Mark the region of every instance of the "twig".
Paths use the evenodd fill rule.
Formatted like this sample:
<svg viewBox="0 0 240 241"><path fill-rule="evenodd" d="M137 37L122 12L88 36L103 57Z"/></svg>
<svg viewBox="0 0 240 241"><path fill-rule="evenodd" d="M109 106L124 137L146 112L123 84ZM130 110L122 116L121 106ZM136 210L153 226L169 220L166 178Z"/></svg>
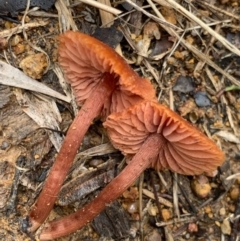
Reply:
<svg viewBox="0 0 240 241"><path fill-rule="evenodd" d="M152 19L157 22L164 25L169 27L173 29L180 30L180 31L183 30L178 27L168 22L164 19L161 19L153 15L146 11L141 7L140 7L134 3L130 0L126 0L124 1L128 3L132 6L139 11L143 13L151 19Z"/></svg>
<svg viewBox="0 0 240 241"><path fill-rule="evenodd" d="M62 33L71 28L75 31L78 30L77 26L74 21L72 15L70 11L63 0L58 0L55 4L55 6L58 12L59 22L60 29L60 33Z"/></svg>
<svg viewBox="0 0 240 241"><path fill-rule="evenodd" d="M156 223L157 228L158 227L161 227L177 223L187 222L191 222L196 220L196 217L180 217L180 219L176 218L175 218L170 221L164 222L160 222Z"/></svg>
<svg viewBox="0 0 240 241"><path fill-rule="evenodd" d="M236 173L232 175L231 175L226 178L227 181L234 179L236 179L240 177L240 173Z"/></svg>
<svg viewBox="0 0 240 241"><path fill-rule="evenodd" d="M143 188L144 176L144 172L140 175L139 180L139 210L140 220L142 220L143 216L143 211L142 213L143 207L143 194L142 196L143 192Z"/></svg>
<svg viewBox="0 0 240 241"><path fill-rule="evenodd" d="M199 0L201 1L197 0L198 4L207 6L208 7L214 10L218 13L221 13L225 15L223 16L228 16L232 18L234 18L238 20L240 20L240 17L235 15L228 11L226 11L223 9L217 7L207 2L205 2L201 0Z"/></svg>
<svg viewBox="0 0 240 241"><path fill-rule="evenodd" d="M165 199L161 197L158 197L158 201L162 204L166 206L171 208L173 207L172 203ZM143 194L147 196L152 199L155 199L154 194L148 190L147 189L143 189Z"/></svg>
<svg viewBox="0 0 240 241"><path fill-rule="evenodd" d="M225 46L231 52L240 56L240 50L233 45L223 37L211 28L197 17L193 14L187 10L175 1L173 0L167 0L163 1L166 2L172 6L175 10L179 12L192 21L196 22L198 24L210 34L213 36ZM156 2L162 5L164 4L162 0L153 0Z"/></svg>
<svg viewBox="0 0 240 241"><path fill-rule="evenodd" d="M84 3L97 8L105 11L114 15L118 15L122 13L123 12L115 8L111 7L99 2L92 0L81 0L80 2L76 2L69 7L73 7L79 5L80 3Z"/></svg>
<svg viewBox="0 0 240 241"><path fill-rule="evenodd" d="M173 202L174 212L178 219L179 218L180 218L179 204L178 193L178 175L177 173L173 173L174 177L173 184Z"/></svg>
<svg viewBox="0 0 240 241"><path fill-rule="evenodd" d="M106 27L110 27L114 22L114 18L113 14L108 12L109 11L99 9L102 25ZM113 8L111 6L111 4L110 0L98 0L93 2L98 3L105 5L107 9L109 8ZM86 0L89 1L93 1L91 0Z"/></svg>
<svg viewBox="0 0 240 241"><path fill-rule="evenodd" d="M151 184L153 189L154 198L156 203L157 209L158 207L158 212L161 219L162 221L162 216L160 203L158 197L156 187L154 183L154 176L152 171L150 176L151 180Z"/></svg>

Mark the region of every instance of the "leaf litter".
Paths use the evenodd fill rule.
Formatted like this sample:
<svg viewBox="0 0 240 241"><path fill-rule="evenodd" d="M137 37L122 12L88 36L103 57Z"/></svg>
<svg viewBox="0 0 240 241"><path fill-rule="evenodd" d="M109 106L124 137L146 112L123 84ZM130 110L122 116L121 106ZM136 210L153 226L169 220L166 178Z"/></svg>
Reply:
<svg viewBox="0 0 240 241"><path fill-rule="evenodd" d="M212 189L203 200L194 194L191 184L193 178L173 175L168 171L162 171L160 175L152 170L146 172L143 179L144 189L135 182L134 187L140 186L139 191L144 193L137 200L142 208L136 215L124 210L131 223L125 240L154 240L155 236L167 240L196 240L196 238L218 240L222 239L235 240L239 239L239 191L240 187L239 144L240 101L238 73L240 52L239 47L239 4L236 0L211 2L207 1L188 2L168 0L140 1L133 2L128 0L123 3L84 0L84 3L70 1L70 7L65 0L57 0L54 7L48 10L46 17L37 9L25 13L25 24L12 23L6 20L0 21L0 37L8 41L1 54L1 59L9 70L0 72L2 85L13 86L1 92L1 150L3 154L1 160L1 172L4 184L1 189L4 193L1 212L1 236L9 235L20 240L28 239L19 229L17 216L24 216L34 201L61 142L62 136L55 132L37 128L45 127L60 131L61 116L67 112L74 116L77 110L73 97L56 66L56 37L62 32L68 29L79 30L92 34L101 27L111 28L118 21L117 29L125 37L121 40L116 32L111 33L116 41L113 46L143 76L150 79L157 90L159 101L170 106L201 129L223 149L226 155L226 163L214 177L206 177ZM76 159L80 170L92 171L88 161L97 156L103 161L107 161L109 156L120 164L121 155L109 145L105 131L96 122L86 137ZM29 78L20 70L20 63L24 58L39 53L39 47L48 55L50 69L54 68L63 89L54 92L41 83L43 70L38 81ZM26 155L27 159L19 185L16 211L11 214L13 218L9 221L4 210L13 186L14 176L17 159L20 155ZM61 240L78 239L99 240L101 229L97 229L97 235L90 224L87 227ZM95 196L94 192L70 205L65 207L56 206L51 218L65 215L77 207L83 205ZM154 204L159 202L163 212L156 211L154 218L148 212ZM186 76L179 88L188 93L172 92L178 84L178 76ZM204 93L204 104L195 105L195 93ZM14 46L8 43L12 36L20 36L21 41ZM149 24L154 23L158 35L145 35L152 31ZM216 95L229 86L238 86L233 90ZM48 134L53 135L55 140L54 149L48 138ZM114 231L109 230L107 236L114 241ZM159 42L164 41L166 46L159 50ZM166 222L161 215L172 214ZM93 21L85 20L83 10ZM21 48L20 43L24 46L24 53L16 52ZM153 172L155 189L150 181ZM52 96L48 97L33 93L32 91ZM118 201L124 205L125 198L121 197ZM125 9L121 8L121 4L129 6ZM27 89L30 93L15 88ZM17 120L24 116L23 123ZM19 20L24 16L19 12ZM155 199L154 192L159 198ZM12 113L7 116L3 113ZM66 104L71 100L71 104ZM16 110L11 112L11 108Z"/></svg>

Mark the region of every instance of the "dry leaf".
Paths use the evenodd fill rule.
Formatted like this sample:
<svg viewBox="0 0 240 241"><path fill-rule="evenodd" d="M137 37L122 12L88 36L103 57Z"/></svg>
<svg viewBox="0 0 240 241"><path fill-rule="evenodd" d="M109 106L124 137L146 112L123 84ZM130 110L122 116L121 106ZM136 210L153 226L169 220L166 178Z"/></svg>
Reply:
<svg viewBox="0 0 240 241"><path fill-rule="evenodd" d="M214 134L222 138L226 141L231 142L238 144L240 143L240 141L238 137L237 137L233 134L227 131L221 131L217 132Z"/></svg>
<svg viewBox="0 0 240 241"><path fill-rule="evenodd" d="M30 117L41 127L46 127L55 130L60 130L59 125L61 121L61 116L59 111L54 101L46 97L39 95L35 94L37 96L31 95L31 97L29 93L23 93L21 89L16 89L15 92L16 97L24 112ZM58 152L60 148L63 140L59 133L53 131L48 132L50 140Z"/></svg>
<svg viewBox="0 0 240 241"><path fill-rule="evenodd" d="M63 95L55 91L41 83L27 76L21 71L19 69L15 68L8 64L2 61L0 61L0 84L16 87L24 89L29 90L47 95L60 99L67 102L70 102L70 98Z"/></svg>

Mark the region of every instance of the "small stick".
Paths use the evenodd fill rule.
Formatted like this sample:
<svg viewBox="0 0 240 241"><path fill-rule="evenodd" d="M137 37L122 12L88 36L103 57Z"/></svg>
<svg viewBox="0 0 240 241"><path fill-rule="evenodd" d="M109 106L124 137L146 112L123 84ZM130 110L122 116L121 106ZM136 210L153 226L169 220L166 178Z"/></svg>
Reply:
<svg viewBox="0 0 240 241"><path fill-rule="evenodd" d="M113 14L114 15L118 15L122 13L123 12L115 8L111 7L99 2L92 0L80 0L82 1L72 4L71 7L73 7L79 5L81 2L97 8Z"/></svg>

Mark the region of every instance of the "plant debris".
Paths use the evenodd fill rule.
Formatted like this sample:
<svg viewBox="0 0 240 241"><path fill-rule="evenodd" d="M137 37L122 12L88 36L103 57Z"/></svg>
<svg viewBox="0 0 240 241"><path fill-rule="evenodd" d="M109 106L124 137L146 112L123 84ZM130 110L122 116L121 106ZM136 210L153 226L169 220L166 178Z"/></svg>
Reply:
<svg viewBox="0 0 240 241"><path fill-rule="evenodd" d="M73 30L95 36L115 49L131 66L139 75L150 80L156 91L158 102L169 107L203 132L219 146L225 154L226 159L223 165L212 173L205 173L200 176L185 176L166 170L147 169L117 201L112 204L96 219L80 230L58 240L122 240L127 241L147 240L151 241L240 240L240 164L240 93L239 89L240 63L240 6L238 0L218 0L214 1L198 0L192 1L170 0L127 0L120 2L110 0L83 0L79 1L47 0L10 0L0 2L0 163L0 226L0 237L4 240L34 240L35 233L30 237L20 229L19 222L27 229L27 225L23 221L39 195L65 134L77 113L78 108L70 88L66 82L57 60L58 36L67 30ZM63 194L55 205L47 221L58 219L70 214L95 199L110 179L123 170L130 158L124 159L121 153L110 144L109 138L100 121L95 120L83 140L72 168L64 183ZM60 199L68 199L65 206L60 205ZM38 57L33 66L33 57ZM113 167L108 160L113 160ZM30 2L30 10L26 7Z"/></svg>

